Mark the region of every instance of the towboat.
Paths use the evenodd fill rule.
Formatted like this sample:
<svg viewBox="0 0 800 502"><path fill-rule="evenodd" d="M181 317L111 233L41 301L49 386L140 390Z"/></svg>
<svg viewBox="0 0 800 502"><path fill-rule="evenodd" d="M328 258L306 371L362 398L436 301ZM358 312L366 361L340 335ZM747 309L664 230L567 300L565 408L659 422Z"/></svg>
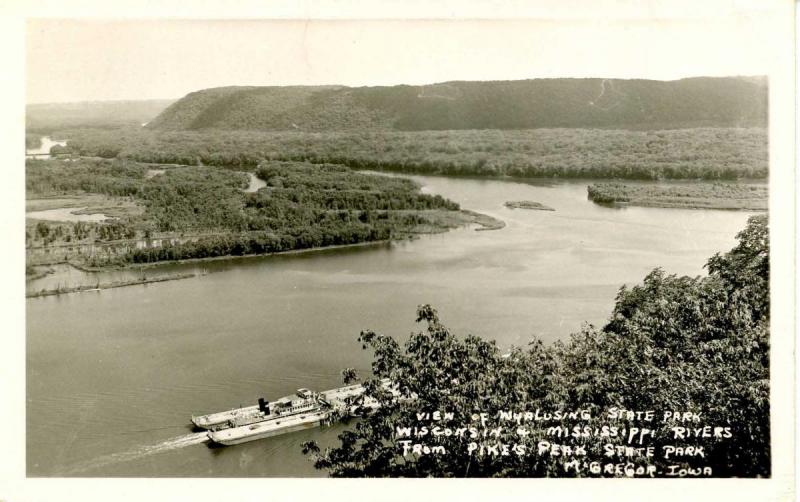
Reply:
<svg viewBox="0 0 800 502"><path fill-rule="evenodd" d="M303 388L297 391L295 395L283 397L271 403L260 397L257 405L239 408L213 414L198 416L192 416L192 421L198 428L214 431L222 429L238 427L277 418L290 414L311 410L318 404L316 394L307 389Z"/></svg>
<svg viewBox="0 0 800 502"><path fill-rule="evenodd" d="M373 410L379 407L379 402L371 398L359 399L365 392L364 387L359 384L329 390L316 393L305 388L299 389L294 395L284 397L272 402L259 398L257 405L239 408L217 413L192 417L192 422L198 427L208 430L208 438L215 443L225 445L232 445L319 426L331 422L334 415L354 415L359 407ZM382 386L398 396L400 394L392 388L388 379L383 379Z"/></svg>

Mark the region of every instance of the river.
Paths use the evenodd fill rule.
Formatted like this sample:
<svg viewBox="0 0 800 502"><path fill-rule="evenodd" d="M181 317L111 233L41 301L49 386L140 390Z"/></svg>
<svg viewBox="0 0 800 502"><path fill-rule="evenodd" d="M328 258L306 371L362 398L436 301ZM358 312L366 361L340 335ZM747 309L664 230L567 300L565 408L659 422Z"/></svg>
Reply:
<svg viewBox="0 0 800 502"><path fill-rule="evenodd" d="M41 144L38 148L34 148L26 149L26 157L41 158L50 158L50 149L54 146L66 146L67 142L59 140L54 140L47 136L43 136L41 139Z"/></svg>
<svg viewBox="0 0 800 502"><path fill-rule="evenodd" d="M730 249L751 212L601 207L586 200L586 181L542 184L413 176L428 193L442 194L467 208L495 216L508 224L501 230L479 232L466 228L414 240L362 248L164 266L151 273L203 270L209 274L186 280L27 300L27 475L33 476L321 476L300 452L300 445L311 438L330 445L343 426L300 432L227 448L209 448L188 427L190 415L212 412L289 394L301 386L321 390L340 385L340 369L351 366L366 374L370 360L355 339L366 328L403 338L416 327L413 321L417 304L432 303L445 324L459 334L471 333L495 340L502 348L525 344L535 335L550 343L580 329L582 321L601 325L609 314L617 290L623 283L634 284L657 265L674 274L702 274L704 261L715 252ZM504 208L504 201L532 200L554 208L554 212ZM136 271L98 274L116 280ZM39 281L60 281L61 272ZM75 272L75 280L87 280L88 275Z"/></svg>

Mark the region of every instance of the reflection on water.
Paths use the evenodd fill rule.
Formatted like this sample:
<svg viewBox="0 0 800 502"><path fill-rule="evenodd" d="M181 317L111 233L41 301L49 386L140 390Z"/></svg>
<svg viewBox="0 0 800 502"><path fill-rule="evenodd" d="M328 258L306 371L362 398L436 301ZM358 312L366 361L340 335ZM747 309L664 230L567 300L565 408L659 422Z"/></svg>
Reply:
<svg viewBox="0 0 800 502"><path fill-rule="evenodd" d="M526 344L534 335L552 342L580 329L581 322L604 323L620 285L639 282L653 267L661 266L669 273L701 275L706 258L733 245L749 214L744 212L640 208L615 209L597 206L586 199L586 183L556 183L548 186L496 181L414 177L431 193L440 193L467 208L490 214L507 222L503 230L480 232L468 229L367 248L165 266L147 270L147 274L179 272L202 266L210 274L197 278L81 294L27 299L27 458L29 475L136 476L320 476L299 449L309 438L331 445L342 427L304 431L228 448L210 449L201 444L182 445L191 415L213 412L292 393L297 388L327 389L339 385L341 368L353 367L363 374L369 371L370 359L357 342L358 332L368 328L404 339L416 327L413 322L417 305L429 302L439 309L441 319L457 333L471 333L495 340L502 348ZM506 200L532 200L554 208L554 212L505 209ZM178 439L183 448L157 450L145 456L125 454Z"/></svg>

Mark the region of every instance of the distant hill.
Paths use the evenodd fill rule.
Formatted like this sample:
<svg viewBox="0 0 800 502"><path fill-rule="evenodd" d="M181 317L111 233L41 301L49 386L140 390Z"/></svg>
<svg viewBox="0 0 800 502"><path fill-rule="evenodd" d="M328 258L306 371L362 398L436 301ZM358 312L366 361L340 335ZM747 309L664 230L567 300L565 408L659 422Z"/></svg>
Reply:
<svg viewBox="0 0 800 502"><path fill-rule="evenodd" d="M557 127L651 129L694 127L761 127L767 124L767 80L761 77L699 77L672 81L605 79L547 79L476 82L457 81L420 86L401 85L388 87L302 86L284 87L224 87L193 92L174 103L148 124L148 128L167 130L223 129L328 131L361 129L430 130L466 129L520 129Z"/></svg>
<svg viewBox="0 0 800 502"><path fill-rule="evenodd" d="M26 106L26 130L30 133L42 133L46 134L59 129L76 128L111 128L132 125L141 125L153 119L176 100L143 100L139 101L109 101L39 104L30 104Z"/></svg>

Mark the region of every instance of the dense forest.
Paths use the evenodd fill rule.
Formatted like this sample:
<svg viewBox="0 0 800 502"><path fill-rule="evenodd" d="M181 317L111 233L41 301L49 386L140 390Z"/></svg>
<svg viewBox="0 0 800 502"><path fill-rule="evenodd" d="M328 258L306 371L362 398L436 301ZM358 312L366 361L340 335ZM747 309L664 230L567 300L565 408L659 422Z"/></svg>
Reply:
<svg viewBox="0 0 800 502"><path fill-rule="evenodd" d="M268 185L256 192L245 192L249 179L246 173L215 167L167 166L157 172L145 165L123 160L79 159L74 161L48 160L28 160L26 181L27 199L62 197L73 206L92 201L89 193L111 197L93 212L112 213L115 218L102 222L52 223L28 222L28 246L50 246L71 243L75 245L112 243L102 255L93 248L89 265L117 265L232 255L245 255L384 240L411 232L420 226L447 228L458 223L460 213L458 205L437 195L422 194L416 184L406 179L356 173L344 166L280 162L265 162L255 172ZM126 210L117 207L124 202L129 206Z"/></svg>
<svg viewBox="0 0 800 502"><path fill-rule="evenodd" d="M336 446L324 450L311 441L302 448L315 459L315 466L337 477L456 477L633 476L636 468L652 464L657 469L652 475L662 477L710 466L714 477L763 477L771 474L769 355L770 351L769 242L766 215L751 217L732 251L711 257L706 264L708 276L680 277L655 269L637 286L621 288L607 324L600 328L587 325L569 341L547 346L538 340L504 355L494 343L473 335L457 336L447 329L431 306L419 307L417 321L426 323L427 330L413 334L402 344L390 336L364 330L358 338L363 348L373 350L372 376L365 381L367 394L383 403L380 409L349 425ZM530 435L518 435L515 421L496 435L466 439L459 435L431 434L411 441L445 448L446 454L403 453L397 427L421 424L453 429L475 423L474 413L484 412L493 427L500 411L563 412L543 425L529 423ZM657 420L647 424L655 433L643 444L654 447L655 456L621 452L614 447L631 445L621 434L601 436L603 425L624 428L642 424L626 414L609 418L613 410L654 410ZM688 425L710 434L683 440L686 445L702 446L702 455L663 456L666 446L676 444L672 428L687 424L671 417L662 421L663 412L679 410L697 414L701 420ZM566 454L539 454L540 440L585 449L576 466L565 468ZM381 378L391 378L403 399L395 399L378 384ZM439 421L420 421L417 412L453 412ZM589 463L632 466L619 470L593 472L587 467ZM506 454L475 453L500 444L516 446ZM547 427L567 427L569 434L560 438L546 434ZM566 412L579 410L589 416L570 419ZM347 382L358 377L352 369L342 371ZM469 454L466 443L471 441L480 449ZM716 426L725 434L711 435Z"/></svg>
<svg viewBox="0 0 800 502"><path fill-rule="evenodd" d="M264 163L256 171L257 176L267 182L267 187L255 193L244 194L224 171L212 168L189 167L170 169L147 187L141 195L148 205L144 216L157 224L160 231L210 230L236 232L224 235L212 235L173 245L132 250L129 257L134 263L219 256L257 254L383 240L421 223L432 223L427 217L417 212L424 210L459 211L458 205L441 197L419 193L417 186L409 180L374 176L356 173L343 166L282 163Z"/></svg>
<svg viewBox="0 0 800 502"><path fill-rule="evenodd" d="M37 159L26 159L26 192L27 196L52 196L62 194L80 192L103 194L114 196L128 196L138 194L143 186L147 169L144 165L125 161L97 159L82 159L76 162L68 161L56 161Z"/></svg>
<svg viewBox="0 0 800 502"><path fill-rule="evenodd" d="M649 131L583 129L489 130L407 132L371 131L333 133L269 132L153 132L138 128L110 131L88 129L64 131L63 135L69 138L68 150L77 155L127 159L144 162L246 167L254 167L263 160L342 164L355 169L371 169L413 173L467 176L484 176L656 179L711 179L766 178L768 173L767 131L762 128L737 129L725 128Z"/></svg>
<svg viewBox="0 0 800 502"><path fill-rule="evenodd" d="M767 79L755 77L704 77L667 81L607 79L547 79L474 82L456 81L420 86L400 85L388 87L300 86L274 87L224 87L193 92L170 106L149 124L149 128L168 130L192 130L205 129L331 131L374 129L425 130L566 128L636 128L657 129L700 126L727 127L766 126L767 106Z"/></svg>

